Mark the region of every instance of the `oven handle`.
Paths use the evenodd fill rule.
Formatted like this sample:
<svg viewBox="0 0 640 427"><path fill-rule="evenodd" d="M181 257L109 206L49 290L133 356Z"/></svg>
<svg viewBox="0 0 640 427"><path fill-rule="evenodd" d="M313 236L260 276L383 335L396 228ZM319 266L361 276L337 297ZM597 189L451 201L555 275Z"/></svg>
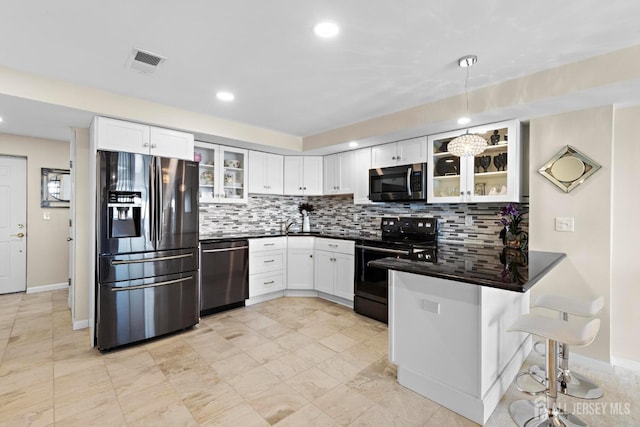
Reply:
<svg viewBox="0 0 640 427"><path fill-rule="evenodd" d="M407 188L408 196L412 196L411 183L411 177L412 169L410 166L407 170Z"/></svg>
<svg viewBox="0 0 640 427"><path fill-rule="evenodd" d="M368 246L360 245L355 245L356 250L357 249L362 249L377 252L394 254L398 254L402 255L407 254L407 250L401 250L384 248Z"/></svg>

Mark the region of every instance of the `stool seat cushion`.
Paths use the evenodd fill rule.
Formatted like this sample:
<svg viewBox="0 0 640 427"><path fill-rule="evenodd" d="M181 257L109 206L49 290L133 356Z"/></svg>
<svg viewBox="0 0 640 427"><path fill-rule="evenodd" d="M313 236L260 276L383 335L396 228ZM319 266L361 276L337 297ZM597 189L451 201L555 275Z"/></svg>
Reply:
<svg viewBox="0 0 640 427"><path fill-rule="evenodd" d="M572 346L585 346L590 344L595 338L600 326L600 319L592 319L587 322L583 321L564 321L560 319L538 316L527 314L522 316L507 330L525 332L534 334L545 338L554 340Z"/></svg>
<svg viewBox="0 0 640 427"><path fill-rule="evenodd" d="M541 307L578 316L587 317L592 317L599 313L604 306L604 297L601 296L587 300L560 295L550 294L543 294L536 299L530 307Z"/></svg>

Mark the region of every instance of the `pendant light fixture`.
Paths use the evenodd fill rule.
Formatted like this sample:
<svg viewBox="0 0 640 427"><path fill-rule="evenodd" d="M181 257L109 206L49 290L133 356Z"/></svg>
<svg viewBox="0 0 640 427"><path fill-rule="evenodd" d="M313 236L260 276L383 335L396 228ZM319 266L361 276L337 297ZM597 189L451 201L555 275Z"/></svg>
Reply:
<svg viewBox="0 0 640 427"><path fill-rule="evenodd" d="M478 155L485 151L487 145L487 141L479 135L475 134L470 134L467 128L466 133L451 140L447 146L449 152L459 157L472 156ZM470 67L474 65L477 61L477 56L473 55L468 55L458 59L458 66L466 69L465 89L466 107L466 116L458 119L458 124L466 124L470 122L470 119L468 118L469 102L468 88L469 72Z"/></svg>

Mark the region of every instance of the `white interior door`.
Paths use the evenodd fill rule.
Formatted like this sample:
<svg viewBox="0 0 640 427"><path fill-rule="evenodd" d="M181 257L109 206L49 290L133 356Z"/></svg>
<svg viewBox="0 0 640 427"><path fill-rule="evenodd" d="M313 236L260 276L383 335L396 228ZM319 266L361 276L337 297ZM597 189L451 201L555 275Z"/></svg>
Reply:
<svg viewBox="0 0 640 427"><path fill-rule="evenodd" d="M0 294L24 291L26 290L26 176L26 159L14 157L0 157Z"/></svg>

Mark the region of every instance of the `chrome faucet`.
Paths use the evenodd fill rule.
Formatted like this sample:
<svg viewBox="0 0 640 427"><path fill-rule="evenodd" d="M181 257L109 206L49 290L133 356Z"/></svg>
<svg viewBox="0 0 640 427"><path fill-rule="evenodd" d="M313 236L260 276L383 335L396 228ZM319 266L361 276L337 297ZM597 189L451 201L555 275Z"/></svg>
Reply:
<svg viewBox="0 0 640 427"><path fill-rule="evenodd" d="M291 218L287 219L282 223L282 229L285 234L288 234L289 232L290 227L294 224L295 224L295 220Z"/></svg>

